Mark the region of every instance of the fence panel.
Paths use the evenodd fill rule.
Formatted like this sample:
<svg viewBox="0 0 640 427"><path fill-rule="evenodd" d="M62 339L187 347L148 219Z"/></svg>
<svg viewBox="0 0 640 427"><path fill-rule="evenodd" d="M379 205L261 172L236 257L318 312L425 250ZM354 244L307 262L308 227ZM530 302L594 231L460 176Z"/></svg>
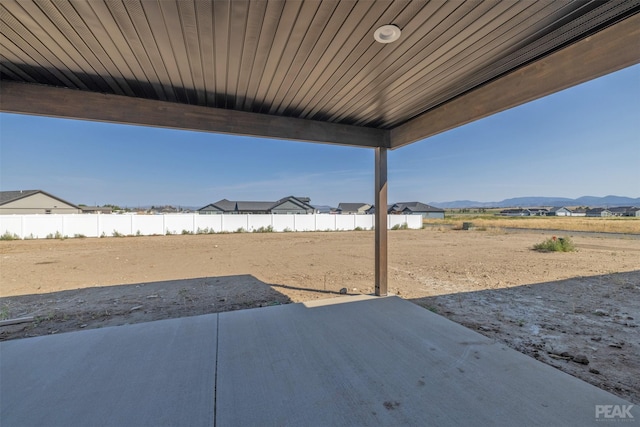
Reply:
<svg viewBox="0 0 640 427"><path fill-rule="evenodd" d="M332 231L336 229L336 218L340 215L326 214L317 214L316 217L316 231L325 231L330 230Z"/></svg>
<svg viewBox="0 0 640 427"><path fill-rule="evenodd" d="M355 219L354 217L355 223L355 228L359 227L366 230L371 229L373 228L374 224L374 216L372 215L355 215Z"/></svg>
<svg viewBox="0 0 640 427"><path fill-rule="evenodd" d="M355 224L356 220L355 219L356 215L336 215L336 221L335 230L351 230L355 229Z"/></svg>
<svg viewBox="0 0 640 427"><path fill-rule="evenodd" d="M108 237L113 236L116 234L125 235L129 235L134 234L132 230L131 215L99 215L99 235Z"/></svg>
<svg viewBox="0 0 640 427"><path fill-rule="evenodd" d="M22 223L23 219L23 215L0 215L0 235L4 235L6 233L12 235L16 235L21 238L24 238Z"/></svg>
<svg viewBox="0 0 640 427"><path fill-rule="evenodd" d="M291 231L295 231L294 218L297 215L273 215L273 230L279 232L286 231L284 230Z"/></svg>
<svg viewBox="0 0 640 427"><path fill-rule="evenodd" d="M165 221L164 226L166 234L172 234L193 233L197 230L194 229L194 215L168 214L164 215Z"/></svg>
<svg viewBox="0 0 640 427"><path fill-rule="evenodd" d="M247 231L252 232L259 229L266 230L272 227L272 215L247 215L248 221Z"/></svg>
<svg viewBox="0 0 640 427"><path fill-rule="evenodd" d="M410 229L422 229L423 225L423 219L422 215L406 215L406 221Z"/></svg>
<svg viewBox="0 0 640 427"><path fill-rule="evenodd" d="M164 235L165 233L164 224L165 220L164 215L132 215L132 231L134 235Z"/></svg>
<svg viewBox="0 0 640 427"><path fill-rule="evenodd" d="M64 233L63 234L69 237L79 237L83 236L88 237L98 237L98 215L59 215L62 217Z"/></svg>
<svg viewBox="0 0 640 427"><path fill-rule="evenodd" d="M63 226L62 215L23 215L23 232L25 237L32 238L45 238L50 235L55 235L58 233L64 237L64 231Z"/></svg>
<svg viewBox="0 0 640 427"><path fill-rule="evenodd" d="M315 220L316 215L292 215L295 227L292 228L292 230L295 229L295 231L316 231L316 218Z"/></svg>
<svg viewBox="0 0 640 427"><path fill-rule="evenodd" d="M196 232L221 232L222 230L222 223L223 215L195 215L196 223Z"/></svg>
<svg viewBox="0 0 640 427"><path fill-rule="evenodd" d="M418 229L422 228L422 215L388 215L388 228L390 229L396 226L403 226L405 223L408 228L413 229Z"/></svg>
<svg viewBox="0 0 640 427"><path fill-rule="evenodd" d="M229 232L233 232L242 229L246 231L248 227L248 220L247 215L222 215L223 218L222 223L222 231Z"/></svg>

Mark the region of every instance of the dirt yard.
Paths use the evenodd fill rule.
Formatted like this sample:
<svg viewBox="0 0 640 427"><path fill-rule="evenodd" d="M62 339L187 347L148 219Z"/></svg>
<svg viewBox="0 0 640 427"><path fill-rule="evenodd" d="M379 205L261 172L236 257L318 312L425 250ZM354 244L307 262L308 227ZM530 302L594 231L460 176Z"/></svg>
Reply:
<svg viewBox="0 0 640 427"><path fill-rule="evenodd" d="M109 326L342 296L339 291L345 287L348 294L373 293L373 231L345 232L230 234L54 240L0 241L0 319L11 319L33 316L33 321L0 327L0 340L4 340ZM390 231L389 240L389 291L411 301L635 403L640 405L640 239L636 236L594 237L574 235L577 253L541 253L530 250L533 245L552 235L548 232L460 231L431 229Z"/></svg>

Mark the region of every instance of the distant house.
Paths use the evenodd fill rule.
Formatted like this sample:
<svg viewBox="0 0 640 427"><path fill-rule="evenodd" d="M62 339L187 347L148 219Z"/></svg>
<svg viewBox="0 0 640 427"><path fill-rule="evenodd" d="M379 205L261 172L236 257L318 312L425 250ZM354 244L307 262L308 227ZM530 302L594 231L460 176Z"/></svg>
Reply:
<svg viewBox="0 0 640 427"><path fill-rule="evenodd" d="M198 214L310 214L315 213L315 208L309 204L310 199L305 197L297 197L289 196L274 202L254 201L230 201L226 199L207 205L197 210Z"/></svg>
<svg viewBox="0 0 640 427"><path fill-rule="evenodd" d="M505 209L500 211L499 215L504 216L531 216L531 212L527 209L519 208L511 208L509 209Z"/></svg>
<svg viewBox="0 0 640 427"><path fill-rule="evenodd" d="M634 208L629 209L624 216L633 217L640 217L640 208L636 207L632 207Z"/></svg>
<svg viewBox="0 0 640 427"><path fill-rule="evenodd" d="M573 212L569 209L565 207L555 207L550 209L547 215L550 216L571 216Z"/></svg>
<svg viewBox="0 0 640 427"><path fill-rule="evenodd" d="M343 214L366 214L368 210L373 206L365 203L339 203L337 210L338 213Z"/></svg>
<svg viewBox="0 0 640 427"><path fill-rule="evenodd" d="M546 216L549 214L550 210L546 208L511 208L509 209L505 209L500 211L499 215L504 216Z"/></svg>
<svg viewBox="0 0 640 427"><path fill-rule="evenodd" d="M314 205L314 207L316 211L316 213L325 214L333 214L337 213L337 208L332 207L327 205Z"/></svg>
<svg viewBox="0 0 640 427"><path fill-rule="evenodd" d="M0 214L77 214L81 213L81 209L75 205L41 190L21 190L17 191L0 191Z"/></svg>
<svg viewBox="0 0 640 427"><path fill-rule="evenodd" d="M607 209L611 212L613 216L623 217L634 216L640 216L640 215L637 214L638 208L629 206L625 206L621 207L612 207Z"/></svg>
<svg viewBox="0 0 640 427"><path fill-rule="evenodd" d="M79 206L80 209L83 214L111 214L112 212L112 208L107 206L103 207L93 206Z"/></svg>
<svg viewBox="0 0 640 427"><path fill-rule="evenodd" d="M171 214L178 213L179 211L179 209L173 206L168 205L160 208L160 213L165 214Z"/></svg>
<svg viewBox="0 0 640 427"><path fill-rule="evenodd" d="M445 211L443 209L435 207L419 202L401 202L387 205L387 213L392 215L396 214L413 215L420 215L424 218L437 219L444 219L445 215ZM374 215L377 209L373 206L365 213Z"/></svg>
<svg viewBox="0 0 640 427"><path fill-rule="evenodd" d="M296 197L290 196L279 200L275 202L270 209L270 213L275 214L312 214L316 212L315 208L310 204L310 199L306 197Z"/></svg>
<svg viewBox="0 0 640 427"><path fill-rule="evenodd" d="M549 211L547 208L529 208L527 209L529 212L530 216L544 216L548 215Z"/></svg>
<svg viewBox="0 0 640 427"><path fill-rule="evenodd" d="M548 210L547 216L586 216L586 209L578 208L556 207Z"/></svg>
<svg viewBox="0 0 640 427"><path fill-rule="evenodd" d="M425 219L444 219L445 215L444 209L435 207L419 202L402 202L393 204L388 210L389 215L390 214L421 215Z"/></svg>
<svg viewBox="0 0 640 427"><path fill-rule="evenodd" d="M612 215L611 211L605 208L594 208L592 209L587 209L586 214L587 217L607 217L612 216Z"/></svg>
<svg viewBox="0 0 640 427"><path fill-rule="evenodd" d="M374 205L372 205L366 212L366 214L373 215L376 213L376 209ZM394 205L393 204L389 204L388 206L387 204L387 212L388 212L392 209Z"/></svg>
<svg viewBox="0 0 640 427"><path fill-rule="evenodd" d="M571 209L571 216L578 217L582 217L586 216L587 209L583 208L573 208L575 209Z"/></svg>

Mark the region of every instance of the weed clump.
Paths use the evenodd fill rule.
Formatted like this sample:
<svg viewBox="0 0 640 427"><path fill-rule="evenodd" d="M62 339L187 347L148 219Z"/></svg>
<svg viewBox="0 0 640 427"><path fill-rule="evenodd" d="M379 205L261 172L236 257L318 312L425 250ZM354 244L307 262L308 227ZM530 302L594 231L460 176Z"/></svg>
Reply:
<svg viewBox="0 0 640 427"><path fill-rule="evenodd" d="M533 248L534 250L542 252L571 252L576 250L575 245L569 237L560 237L552 236L551 238L547 239L540 243L534 245Z"/></svg>
<svg viewBox="0 0 640 427"><path fill-rule="evenodd" d="M407 223L405 222L406 223L398 224L394 225L391 229L392 230L406 230L409 228Z"/></svg>
<svg viewBox="0 0 640 427"><path fill-rule="evenodd" d="M20 238L17 234L13 233L11 233L8 231L7 231L2 235L0 236L0 240L19 240Z"/></svg>

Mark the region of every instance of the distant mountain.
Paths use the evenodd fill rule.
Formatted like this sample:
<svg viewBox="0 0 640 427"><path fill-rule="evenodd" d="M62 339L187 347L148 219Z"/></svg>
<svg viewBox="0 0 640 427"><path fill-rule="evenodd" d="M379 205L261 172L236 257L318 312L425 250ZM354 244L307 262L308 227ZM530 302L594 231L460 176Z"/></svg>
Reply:
<svg viewBox="0 0 640 427"><path fill-rule="evenodd" d="M640 198L633 198L611 195L603 197L585 196L575 199L555 197L523 197L507 199L495 202L482 202L465 200L446 202L429 202L430 205L446 209L461 208L493 208L526 207L549 206L553 207L570 206L604 207L625 206L640 206Z"/></svg>
<svg viewBox="0 0 640 427"><path fill-rule="evenodd" d="M579 198L575 200L577 205L583 205L599 207L628 206L640 206L640 198L633 198L617 196L613 195L609 195L601 198L589 196L584 196Z"/></svg>
<svg viewBox="0 0 640 427"><path fill-rule="evenodd" d="M485 208L498 207L498 202L482 202L466 200L459 200L461 201L439 202L429 202L426 204L436 207L444 209L465 208Z"/></svg>

